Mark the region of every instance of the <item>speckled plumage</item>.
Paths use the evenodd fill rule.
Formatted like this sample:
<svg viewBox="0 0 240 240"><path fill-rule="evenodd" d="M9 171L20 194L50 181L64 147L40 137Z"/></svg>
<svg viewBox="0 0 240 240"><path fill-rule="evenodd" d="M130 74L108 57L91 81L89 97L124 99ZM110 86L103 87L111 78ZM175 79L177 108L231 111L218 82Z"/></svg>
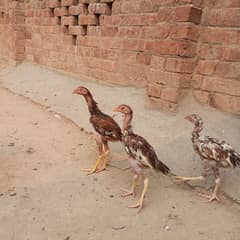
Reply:
<svg viewBox="0 0 240 240"><path fill-rule="evenodd" d="M200 135L201 130L202 132L203 127L203 123L202 119L198 116L196 115L192 115L195 116L195 127L192 133L192 139L193 147L195 151L201 158L202 159L208 161L211 166L216 166L217 168L221 167L225 168L230 167L236 168L234 167L240 166L240 154L235 151L232 146L227 143L224 141L219 141L218 139L209 137L209 136L204 135Z"/></svg>
<svg viewBox="0 0 240 240"><path fill-rule="evenodd" d="M217 200L219 201L217 194L218 193L221 181L219 170L219 168L234 168L240 165L240 154L235 151L232 146L224 141L219 141L218 139L214 138L204 135L199 135L203 129L203 121L199 116L195 114L191 114L184 119L186 119L194 124L194 128L192 132L192 141L194 150L200 157L203 162L203 172L201 176L195 177L183 177L177 176L176 181L180 182L200 180L205 180L210 170L214 173L215 179L215 187L212 195L202 195L208 198L209 201Z"/></svg>

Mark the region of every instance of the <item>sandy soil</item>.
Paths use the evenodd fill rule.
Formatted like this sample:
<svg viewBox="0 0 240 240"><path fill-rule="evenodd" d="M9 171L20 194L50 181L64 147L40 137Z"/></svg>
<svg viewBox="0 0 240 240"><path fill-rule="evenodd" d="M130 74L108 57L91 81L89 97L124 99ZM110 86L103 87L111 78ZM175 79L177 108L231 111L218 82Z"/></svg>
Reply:
<svg viewBox="0 0 240 240"><path fill-rule="evenodd" d="M166 239L188 239L203 240L207 239L238 240L240 235L240 206L221 195L222 203L207 204L201 197L197 196L197 191L203 191L203 189L192 189L185 185L176 185L167 177L150 174L150 187L147 195L144 209L139 213L134 209L128 209L126 206L137 201L131 197L127 198L120 198L120 187L129 187L132 175L129 170L122 170L110 166L108 171L96 175L88 176L81 172L80 168L88 166L94 163L96 156L95 143L75 125L47 108L32 102L28 99L15 95L4 89L0 88L0 117L1 127L0 150L0 239L9 240L39 240L47 239L51 240L98 239ZM119 155L112 153L111 162L119 161ZM121 161L125 161L124 153Z"/></svg>

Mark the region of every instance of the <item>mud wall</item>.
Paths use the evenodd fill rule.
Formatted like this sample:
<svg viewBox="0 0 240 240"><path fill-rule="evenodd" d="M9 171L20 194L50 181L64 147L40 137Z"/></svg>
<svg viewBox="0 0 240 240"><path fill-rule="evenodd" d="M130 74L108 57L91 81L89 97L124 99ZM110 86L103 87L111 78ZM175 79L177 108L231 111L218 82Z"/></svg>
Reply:
<svg viewBox="0 0 240 240"><path fill-rule="evenodd" d="M20 60L27 60L87 77L116 84L141 86L147 89L147 102L149 106L170 110L174 110L185 94L191 91L199 101L230 112L240 113L240 13L240 0L215 0L211 1L193 0L56 0L39 0L11 1L1 0L0 4L5 2L5 12L2 18L0 9L0 37L1 55ZM24 19L21 17L24 8ZM13 16L6 20L8 15Z"/></svg>

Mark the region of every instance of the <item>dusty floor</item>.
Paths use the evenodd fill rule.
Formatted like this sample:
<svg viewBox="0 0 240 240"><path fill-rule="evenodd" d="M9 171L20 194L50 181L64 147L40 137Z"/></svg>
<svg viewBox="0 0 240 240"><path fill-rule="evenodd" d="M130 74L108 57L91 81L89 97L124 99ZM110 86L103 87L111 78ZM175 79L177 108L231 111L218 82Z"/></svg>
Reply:
<svg viewBox="0 0 240 240"><path fill-rule="evenodd" d="M191 97L186 98L180 105L178 112L173 114L151 110L145 108L145 90L131 87L125 87L105 85L61 73L46 68L46 67L29 63L24 63L15 67L9 67L5 66L0 72L0 84L14 92L20 94L41 104L48 107L49 109L62 114L73 121L79 126L88 131L92 131L92 127L89 122L89 113L83 98L72 94L72 90L77 86L82 85L88 87L92 92L101 109L106 112L111 114L114 107L121 103L126 103L133 107L134 112L133 125L135 131L147 138L154 147L157 152L160 159L168 164L168 165L176 174L189 176L193 175L195 176L201 174L201 165L198 156L194 153L190 139L193 126L184 119L184 116L191 113L198 113L203 117L204 123L204 133L228 142L240 153L240 116L233 115L221 112L209 107L200 105ZM240 201L240 188L238 183L240 182L240 169L221 169L222 183L221 190L228 194L232 198ZM114 153L122 154L122 147L118 144L112 144L112 149ZM123 168L126 166L125 162L114 162L114 165ZM209 178L207 186L213 185L213 179ZM115 118L121 125L122 123L122 118Z"/></svg>
<svg viewBox="0 0 240 240"><path fill-rule="evenodd" d="M97 175L87 176L80 171L81 167L88 166L94 163L96 155L95 145L77 126L46 108L32 102L28 99L15 95L0 87L0 120L1 124L0 151L0 239L9 240L40 240L47 239L52 240L97 239L149 239L153 240L166 239L186 239L203 240L207 239L230 240L238 240L240 235L240 206L221 196L222 203L207 204L201 197L197 196L196 191L187 186L173 184L169 178L159 175L150 177L150 187L146 197L145 208L139 213L134 209L129 209L125 207L137 200L130 197L124 199L120 197L120 188L130 186L131 172L111 167L106 171ZM112 164L117 161L120 155L113 153L111 160ZM123 156L121 161L125 161Z"/></svg>

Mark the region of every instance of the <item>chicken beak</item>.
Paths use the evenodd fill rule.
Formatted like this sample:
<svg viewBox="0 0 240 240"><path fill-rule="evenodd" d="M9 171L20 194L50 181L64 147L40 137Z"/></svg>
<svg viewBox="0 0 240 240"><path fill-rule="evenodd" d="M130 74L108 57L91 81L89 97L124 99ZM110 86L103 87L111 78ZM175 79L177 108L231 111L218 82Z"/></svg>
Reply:
<svg viewBox="0 0 240 240"><path fill-rule="evenodd" d="M113 112L118 112L118 107L117 107L113 109Z"/></svg>
<svg viewBox="0 0 240 240"><path fill-rule="evenodd" d="M77 94L77 89L76 89L74 90L73 90L72 94Z"/></svg>

